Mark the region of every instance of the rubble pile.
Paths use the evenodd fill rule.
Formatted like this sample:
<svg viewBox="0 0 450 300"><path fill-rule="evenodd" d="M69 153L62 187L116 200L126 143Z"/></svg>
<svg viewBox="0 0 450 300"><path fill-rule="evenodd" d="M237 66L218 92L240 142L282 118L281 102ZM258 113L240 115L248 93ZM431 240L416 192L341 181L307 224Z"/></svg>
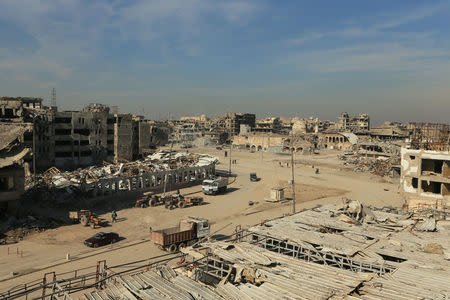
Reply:
<svg viewBox="0 0 450 300"><path fill-rule="evenodd" d="M4 225L2 229L3 235L0 240L0 244L4 244L15 243L21 240L25 237L31 234L45 231L45 230L58 227L65 222L51 218L37 218L33 216L27 216L18 219L14 217L9 217L8 221Z"/></svg>
<svg viewBox="0 0 450 300"><path fill-rule="evenodd" d="M45 180L50 185L56 188L64 188L70 186L78 187L83 180L87 183L94 182L101 178L126 177L161 171L171 170L179 168L184 168L208 165L212 163L219 164L218 158L205 154L201 154L171 151L161 151L148 156L144 159L126 163L113 164L105 163L103 167L93 166L88 168L67 172L61 172L55 168L50 169L39 178ZM53 172L46 173L50 170L57 170Z"/></svg>
<svg viewBox="0 0 450 300"><path fill-rule="evenodd" d="M105 162L103 166L93 166L86 168L63 172L54 167L49 169L41 175L26 178L26 188L29 194L38 191L44 193L50 189L55 199L60 199L68 200L82 190L82 187L96 182L100 179L107 178L125 178L133 176L162 171L172 170L180 168L184 168L205 166L219 163L219 158L205 154L182 152L164 150L148 156L143 159L129 162L113 164ZM126 182L124 179L119 181L120 188L125 188Z"/></svg>
<svg viewBox="0 0 450 300"><path fill-rule="evenodd" d="M353 200L345 198L343 200L344 204L342 208L331 212L331 216L336 218L341 221L351 224L359 225L366 224L370 224L397 231L400 229L408 228L411 230L429 232L444 230L444 227L438 226L441 222L447 224L446 216L439 218L438 217L435 212L430 211L428 214L424 213L419 215L408 211L396 209L392 207L385 207L381 208L370 206L366 206L357 200Z"/></svg>
<svg viewBox="0 0 450 300"><path fill-rule="evenodd" d="M378 176L387 176L391 175L392 167L400 164L400 157L378 158L372 158L355 155L355 156L350 157L343 155L338 156L338 158L344 161L343 164L345 166L353 166L353 172L368 172Z"/></svg>

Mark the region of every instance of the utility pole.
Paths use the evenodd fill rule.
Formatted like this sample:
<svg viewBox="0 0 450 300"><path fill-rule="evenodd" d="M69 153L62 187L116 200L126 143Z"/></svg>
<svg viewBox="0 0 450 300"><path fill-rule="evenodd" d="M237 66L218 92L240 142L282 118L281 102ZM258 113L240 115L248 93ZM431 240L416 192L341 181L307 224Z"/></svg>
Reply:
<svg viewBox="0 0 450 300"><path fill-rule="evenodd" d="M294 214L296 213L295 202L296 202L295 191L294 173L294 151L292 146L291 148L291 167L292 175L291 179L292 191L293 204L292 205L292 213Z"/></svg>
<svg viewBox="0 0 450 300"><path fill-rule="evenodd" d="M231 160L232 154L231 156L232 152L232 143L231 132L231 128L230 130L229 136L230 138L230 144L229 159L229 176L231 176L231 166L232 158Z"/></svg>
<svg viewBox="0 0 450 300"><path fill-rule="evenodd" d="M35 124L35 120L36 116L34 114L33 119L33 170L34 180L36 180L36 141Z"/></svg>

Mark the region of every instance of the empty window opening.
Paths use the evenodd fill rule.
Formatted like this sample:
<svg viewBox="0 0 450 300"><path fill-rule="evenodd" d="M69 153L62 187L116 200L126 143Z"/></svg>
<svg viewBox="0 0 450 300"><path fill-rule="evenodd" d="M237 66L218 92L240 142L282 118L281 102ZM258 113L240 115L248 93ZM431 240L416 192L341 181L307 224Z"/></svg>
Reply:
<svg viewBox="0 0 450 300"><path fill-rule="evenodd" d="M413 187L414 188L418 188L418 178L412 178L411 182Z"/></svg>
<svg viewBox="0 0 450 300"><path fill-rule="evenodd" d="M58 124L64 123L68 124L66 123L71 123L72 121L72 119L70 118L55 118L55 121L54 122Z"/></svg>
<svg viewBox="0 0 450 300"><path fill-rule="evenodd" d="M55 135L71 135L71 129L55 129Z"/></svg>
<svg viewBox="0 0 450 300"><path fill-rule="evenodd" d="M7 176L9 177L0 177L0 191L5 191L12 190L14 187L14 178L11 176Z"/></svg>
<svg viewBox="0 0 450 300"><path fill-rule="evenodd" d="M5 110L5 116L8 117L14 117L14 113L13 109L8 109L7 107Z"/></svg>
<svg viewBox="0 0 450 300"><path fill-rule="evenodd" d="M429 173L429 172L441 174L442 173L443 161L443 160L424 159L422 159L422 172L424 172Z"/></svg>
<svg viewBox="0 0 450 300"><path fill-rule="evenodd" d="M71 141L67 141L67 140L65 141L55 141L55 146L60 146L71 145Z"/></svg>
<svg viewBox="0 0 450 300"><path fill-rule="evenodd" d="M410 155L410 160L415 160L416 156L412 155Z"/></svg>
<svg viewBox="0 0 450 300"><path fill-rule="evenodd" d="M441 192L441 183L439 182L428 181L422 180L422 184L421 184L423 192L431 193L436 194L440 194Z"/></svg>
<svg viewBox="0 0 450 300"><path fill-rule="evenodd" d="M31 132L27 132L25 133L24 134L24 141L32 141L33 139L33 133Z"/></svg>
<svg viewBox="0 0 450 300"><path fill-rule="evenodd" d="M88 150L89 151L82 151L81 154L82 157L87 157L92 155L92 151Z"/></svg>
<svg viewBox="0 0 450 300"><path fill-rule="evenodd" d="M72 152L55 152L55 157L62 158L60 157L70 158L72 156Z"/></svg>
<svg viewBox="0 0 450 300"><path fill-rule="evenodd" d="M74 133L76 134L85 135L87 136L90 135L90 130L88 129L74 129Z"/></svg>

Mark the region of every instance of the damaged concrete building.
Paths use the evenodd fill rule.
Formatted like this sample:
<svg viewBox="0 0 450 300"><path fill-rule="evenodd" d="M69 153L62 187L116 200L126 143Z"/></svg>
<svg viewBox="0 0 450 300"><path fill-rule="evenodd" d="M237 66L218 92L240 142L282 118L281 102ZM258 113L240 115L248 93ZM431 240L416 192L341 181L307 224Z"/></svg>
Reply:
<svg viewBox="0 0 450 300"><path fill-rule="evenodd" d="M299 152L306 151L310 152L314 147L314 143L308 140L303 136L290 136L277 134L251 133L252 134L235 136L232 143L234 148L242 149L246 149L252 151L266 151L278 153L289 151Z"/></svg>
<svg viewBox="0 0 450 300"><path fill-rule="evenodd" d="M341 131L357 133L368 132L370 129L370 118L368 114L361 114L357 116L350 116L347 112L343 112L338 119L338 123L336 123L337 129Z"/></svg>
<svg viewBox="0 0 450 300"><path fill-rule="evenodd" d="M351 133L342 132L340 133L327 133L319 134L319 146L326 149L349 150L356 150L356 146L358 142L358 138L355 134Z"/></svg>
<svg viewBox="0 0 450 300"><path fill-rule="evenodd" d="M387 141L402 141L408 137L408 133L406 129L406 126L400 123L396 122L388 122L388 121L377 127L371 127L369 131L370 137L380 140Z"/></svg>
<svg viewBox="0 0 450 300"><path fill-rule="evenodd" d="M154 125L148 123L142 118L127 114L112 113L107 105L99 104L91 104L79 111L58 111L56 107L43 107L41 98L4 97L0 99L0 123L24 123L31 124L34 130L24 133L24 144L33 150L36 158L36 170L45 170L53 166L62 169L72 169L101 163L105 160L109 162L120 159L133 160L143 155L144 151L154 145L156 140L161 144L164 140L156 129ZM151 138L156 135L159 138Z"/></svg>
<svg viewBox="0 0 450 300"><path fill-rule="evenodd" d="M253 128L254 133L255 132L264 133L280 133L282 129L282 123L279 117L272 117L270 118L260 119L255 122L255 128Z"/></svg>
<svg viewBox="0 0 450 300"><path fill-rule="evenodd" d="M401 186L402 194L408 207L412 209L431 209L444 210L450 208L450 142L449 125L444 124L416 123L410 125L411 134L408 145L401 148Z"/></svg>
<svg viewBox="0 0 450 300"><path fill-rule="evenodd" d="M225 120L225 126L228 132L230 132L231 136L239 135L240 131L240 125L243 124L249 125L252 129L255 128L256 120L256 116L255 114L247 113L228 113L223 116Z"/></svg>
<svg viewBox="0 0 450 300"><path fill-rule="evenodd" d="M19 200L24 192L25 182L25 169L29 169L25 159L30 154L31 149L26 147L23 140L24 133L32 131L32 127L25 124L0 124L0 212L6 212L10 214L16 214L19 204Z"/></svg>

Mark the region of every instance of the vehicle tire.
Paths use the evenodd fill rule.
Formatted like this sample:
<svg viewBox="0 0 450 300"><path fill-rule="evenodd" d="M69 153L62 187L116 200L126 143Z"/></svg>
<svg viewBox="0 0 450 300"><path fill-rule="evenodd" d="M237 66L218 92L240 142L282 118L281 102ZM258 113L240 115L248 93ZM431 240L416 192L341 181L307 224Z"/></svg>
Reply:
<svg viewBox="0 0 450 300"><path fill-rule="evenodd" d="M175 244L173 244L168 247L169 252L174 253L177 251L177 245Z"/></svg>
<svg viewBox="0 0 450 300"><path fill-rule="evenodd" d="M184 208L186 206L186 202L182 201L181 200L178 204L179 209L180 208Z"/></svg>
<svg viewBox="0 0 450 300"><path fill-rule="evenodd" d="M154 207L154 205L155 207L157 202L156 199L152 199L150 202L150 206Z"/></svg>
<svg viewBox="0 0 450 300"><path fill-rule="evenodd" d="M119 240L117 239L116 238L112 240L112 243L115 243Z"/></svg>
<svg viewBox="0 0 450 300"><path fill-rule="evenodd" d="M91 223L90 226L92 229L95 229L95 223Z"/></svg>
<svg viewBox="0 0 450 300"><path fill-rule="evenodd" d="M186 244L182 242L182 244L181 242L178 246L178 250L182 249L180 248L185 248L186 246Z"/></svg>

